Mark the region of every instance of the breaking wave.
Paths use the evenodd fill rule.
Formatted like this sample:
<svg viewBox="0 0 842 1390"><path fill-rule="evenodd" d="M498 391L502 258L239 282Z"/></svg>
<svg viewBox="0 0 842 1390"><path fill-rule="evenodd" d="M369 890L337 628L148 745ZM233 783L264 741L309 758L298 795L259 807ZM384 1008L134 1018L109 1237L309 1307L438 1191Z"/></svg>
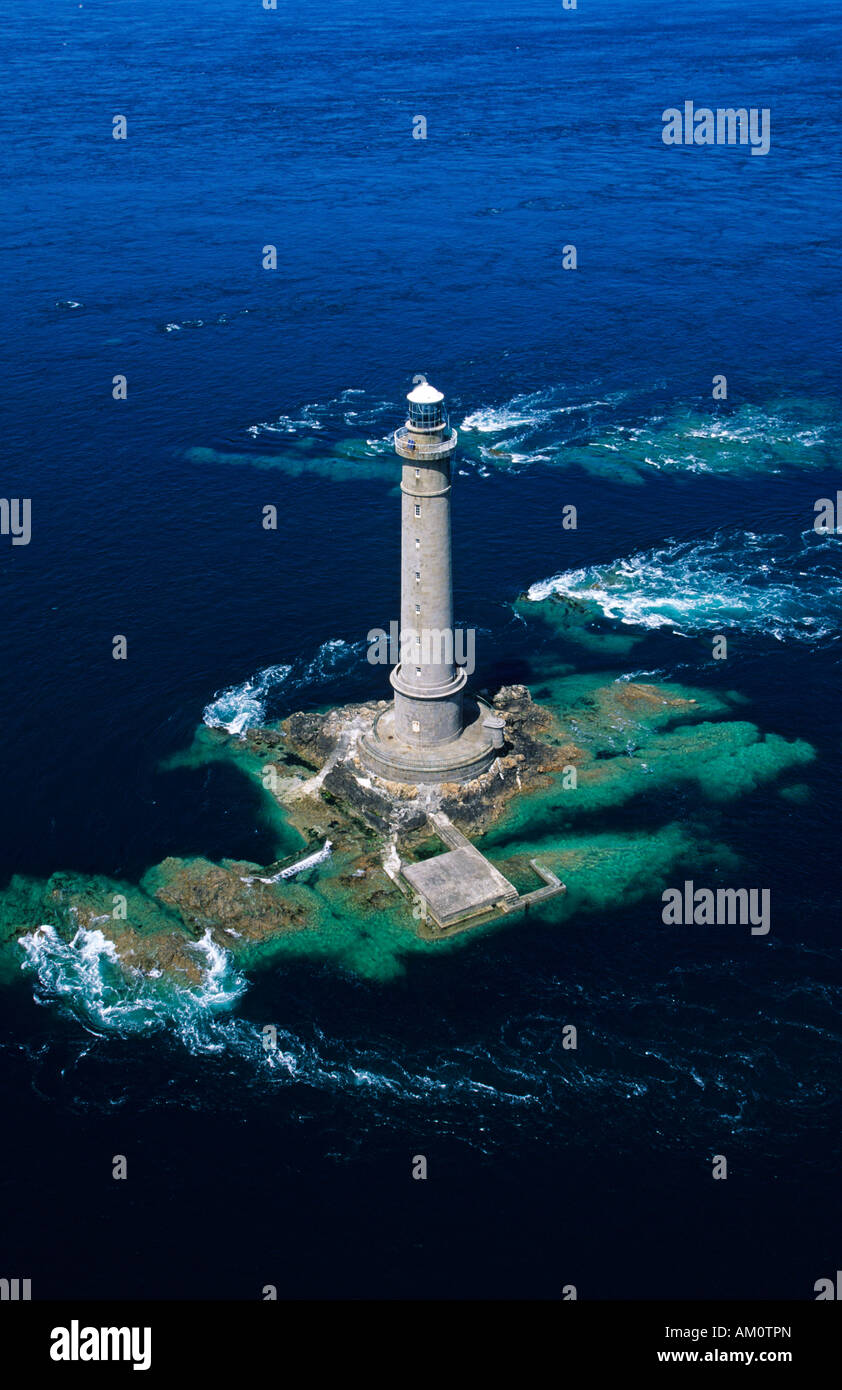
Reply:
<svg viewBox="0 0 842 1390"><path fill-rule="evenodd" d="M267 667L240 684L232 686L217 694L203 711L203 721L208 727L225 729L229 734L241 736L250 728L259 726L266 720L268 701L280 691L285 695L339 678L361 659L366 650L366 642L351 643L340 638L325 641L312 659Z"/></svg>
<svg viewBox="0 0 842 1390"><path fill-rule="evenodd" d="M541 462L552 462L562 441L593 429L595 411L602 418L610 418L611 414L631 393L623 391L608 392L580 401L572 401L564 388L549 388L542 391L516 396L502 405L482 407L464 415L460 427L464 446L477 450L481 463L516 467ZM489 475L481 470L482 477Z"/></svg>
<svg viewBox="0 0 842 1390"><path fill-rule="evenodd" d="M308 871L331 858L333 850L332 842L326 838L322 849L305 856L293 864L279 870L276 874L266 877L257 875L247 876L241 876L241 881L251 884L256 881L266 884L275 884L294 877L303 872Z"/></svg>
<svg viewBox="0 0 842 1390"><path fill-rule="evenodd" d="M327 402L312 402L302 406L296 415L282 414L277 417L248 426L247 433L254 438L265 436L298 436L345 426L358 431L385 428L388 432L384 441L367 440L370 446L380 443L391 445L391 433L389 426L393 421L396 407L394 401L381 399L363 399L368 395L363 388L348 388Z"/></svg>
<svg viewBox="0 0 842 1390"><path fill-rule="evenodd" d="M164 990L146 976L132 997L112 984L113 950L98 931L79 932L68 946L51 927L41 927L20 942L28 955L24 967L37 975L35 995L40 1004L58 1004L99 1038L148 1036L163 1031L192 1056L218 1057L229 1094L231 1077L237 1077L236 1096L282 1090L285 1116L311 1120L315 1093L352 1108L356 1123L344 1134L340 1158L367 1139L372 1124L392 1125L409 1111L481 1151L492 1152L509 1142L509 1129L526 1119L531 1132L557 1135L559 1125L572 1126L570 1137L596 1132L623 1152L630 1146L629 1109L642 1103L662 1147L676 1149L686 1144L688 1126L699 1135L724 1127L734 1142L783 1141L809 1118L831 1113L834 1090L815 1045L817 1035L838 1046L839 991L785 957L770 980L750 1046L745 1040L740 973L728 959L670 971L670 987L688 997L671 1001L662 1028L638 1030L638 1012L660 1018L664 1010L663 982L621 978L578 981L574 990L554 979L535 980L531 1007L504 1022L494 1037L465 1036L443 1015L439 1039L393 1037L388 1030L328 1030L314 1017L276 1026L232 1012L246 986L225 953L206 938L195 947L205 952L207 967L201 986ZM148 1092L147 1054L141 1050L121 1059L121 1086ZM587 1048L569 1050L560 1023L573 1012L592 1018ZM179 1072L179 1103L205 1107L204 1081L186 1070ZM51 1069L48 1049L36 1059L41 1072ZM88 1108L106 1105L87 1096L76 1101ZM163 1103L157 1085L149 1103Z"/></svg>
<svg viewBox="0 0 842 1390"><path fill-rule="evenodd" d="M245 990L246 981L232 966L230 955L213 941L209 931L189 948L197 953L202 980L193 987L166 984L159 973L137 971L132 980L121 965L113 942L98 929L80 927L68 943L52 925L44 924L18 939L25 956L21 969L36 974L34 996L39 1005L60 1004L91 1030L123 1035L155 1032L174 1029L191 1050L220 1050L226 1043L207 1034L207 1023L219 1012L227 1012Z"/></svg>
<svg viewBox="0 0 842 1390"><path fill-rule="evenodd" d="M259 725L265 717L266 699L272 689L284 683L293 668L288 665L275 665L263 669L253 677L238 685L230 687L219 694L206 707L203 713L203 722L210 727L224 729L230 734L241 736L249 728Z"/></svg>
<svg viewBox="0 0 842 1390"><path fill-rule="evenodd" d="M613 408L628 396L627 392L613 392L592 400L571 403L567 400L556 400L558 392L552 390L544 391L514 397L511 401L501 406L482 407L466 415L462 420L460 428L467 431L495 434L514 429L539 428L561 417L572 415L586 415L591 411L602 407Z"/></svg>
<svg viewBox="0 0 842 1390"><path fill-rule="evenodd" d="M581 387L576 399L568 386L555 385L496 404L481 405L463 411L451 400L451 416L460 433L460 472L489 478L495 469L521 471L538 464L581 469L595 476L637 485L654 473L735 477L831 468L842 442L842 418L837 406L824 400L795 397L735 405L711 401L709 406L661 404L665 383L650 383L635 390L615 389L597 381ZM225 440L225 448L192 447L185 456L196 464L222 463L285 471L292 475L317 474L341 481L358 481L361 477L394 481L392 434L401 416L402 402L368 393L361 388L349 388L329 400L305 403L244 427L248 442L244 448L243 431ZM191 325L186 321L165 326L169 332Z"/></svg>
<svg viewBox="0 0 842 1390"><path fill-rule="evenodd" d="M481 408L465 416L461 426L465 443L476 448L485 463L514 468L539 462L579 467L590 473L636 483L654 472L735 476L830 467L841 436L839 415L822 402L797 399L725 408L712 405L709 412L683 405L639 420L617 420L617 408L630 397L630 392L606 392L573 404L555 387L545 391L516 397L504 405Z"/></svg>
<svg viewBox="0 0 842 1390"><path fill-rule="evenodd" d="M755 473L777 474L789 469L820 469L830 465L833 441L838 439L840 422L821 412L813 403L785 402L762 406L745 404L727 413L707 413L682 407L665 416L655 416L640 425L616 425L602 435L589 441L585 447L567 450L565 458L592 471L615 470L619 453L624 464L642 474L657 472L744 476Z"/></svg>
<svg viewBox="0 0 842 1390"><path fill-rule="evenodd" d="M842 553L838 537L809 530L793 541L785 536L719 532L710 540L691 542L669 541L662 547L636 553L611 564L567 571L532 585L526 596L536 603L554 596L580 603L597 615L646 628L669 628L688 634L711 630L736 629L785 641L813 642L838 633L842 624Z"/></svg>

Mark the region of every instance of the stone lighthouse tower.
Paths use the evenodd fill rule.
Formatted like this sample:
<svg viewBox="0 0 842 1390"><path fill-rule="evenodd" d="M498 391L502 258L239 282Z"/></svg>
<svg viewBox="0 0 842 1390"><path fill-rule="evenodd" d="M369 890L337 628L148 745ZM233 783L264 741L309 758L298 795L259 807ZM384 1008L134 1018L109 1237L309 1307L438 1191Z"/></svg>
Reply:
<svg viewBox="0 0 842 1390"><path fill-rule="evenodd" d="M408 396L408 419L394 434L395 451L401 460L401 604L399 658L390 676L395 700L360 744L361 759L370 771L392 780L426 783L469 780L488 768L503 744L501 723L489 706L466 696L467 673L463 665L469 645L453 626L450 500L453 456L457 445L457 432L449 426L442 393L422 379Z"/></svg>

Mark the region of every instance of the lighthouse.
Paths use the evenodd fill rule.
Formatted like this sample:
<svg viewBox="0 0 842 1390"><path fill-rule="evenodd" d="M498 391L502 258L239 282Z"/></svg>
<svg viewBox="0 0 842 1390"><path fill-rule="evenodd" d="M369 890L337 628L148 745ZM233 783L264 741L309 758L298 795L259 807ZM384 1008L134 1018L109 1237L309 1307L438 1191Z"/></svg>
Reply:
<svg viewBox="0 0 842 1390"><path fill-rule="evenodd" d="M488 704L467 695L466 655L474 650L464 631L455 632L453 622L451 495L453 458L458 444L457 432L449 425L443 394L421 377L407 397L408 419L394 434L394 449L401 462L401 596L398 658L390 676L395 699L360 743L360 756L367 769L389 780L422 783L471 780L490 766L503 744L502 722Z"/></svg>

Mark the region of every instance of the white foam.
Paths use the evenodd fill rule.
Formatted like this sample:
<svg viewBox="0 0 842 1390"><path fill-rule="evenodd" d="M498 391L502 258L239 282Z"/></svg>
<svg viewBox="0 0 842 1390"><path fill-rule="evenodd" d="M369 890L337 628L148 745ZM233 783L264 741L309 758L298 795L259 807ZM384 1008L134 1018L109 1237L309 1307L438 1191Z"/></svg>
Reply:
<svg viewBox="0 0 842 1390"><path fill-rule="evenodd" d="M839 419L829 409L813 402L776 402L765 406L747 403L725 412L678 405L667 415L655 413L640 424L604 419L606 410L614 410L633 393L625 391L609 392L572 403L560 387L550 387L545 390L516 396L504 404L484 406L465 415L460 428L468 436L473 435L486 462L520 469L541 463L582 467L588 471L630 481L650 473L733 474L760 473L779 474L786 468L816 468L828 460L832 428L838 435ZM815 417L825 408L825 419Z"/></svg>
<svg viewBox="0 0 842 1390"><path fill-rule="evenodd" d="M526 597L535 603L556 596L582 604L603 616L626 624L650 629L671 628L681 633L733 629L764 634L778 640L812 641L842 629L842 574L826 565L836 538L806 531L794 541L781 536L721 532L709 540L697 542L669 542L663 547L622 558L610 564L566 571L531 585Z"/></svg>
<svg viewBox="0 0 842 1390"><path fill-rule="evenodd" d="M463 417L460 429L484 433L502 433L513 429L536 428L551 422L555 417L585 412L595 408L615 405L622 397L622 393L583 402L552 404L552 390L517 396L504 405L483 407Z"/></svg>
<svg viewBox="0 0 842 1390"><path fill-rule="evenodd" d="M308 433L314 430L321 430L325 427L321 422L305 415L298 419L283 415L272 421L263 421L248 427L247 433L253 437L258 437L262 435L283 434L295 435L304 432Z"/></svg>
<svg viewBox="0 0 842 1390"><path fill-rule="evenodd" d="M98 929L79 928L68 943L51 924L45 924L18 939L26 957L21 968L36 975L35 997L40 1004L57 1004L69 1010L90 1028L123 1034L157 1031L172 1026L188 1044L199 1043L201 1020L215 1011L229 1009L245 990L245 980L232 968L230 955L214 942L208 929L200 941L187 944L203 958L205 967L199 984L188 988L165 982L158 968L145 973L122 964L114 943Z"/></svg>
<svg viewBox="0 0 842 1390"><path fill-rule="evenodd" d="M310 660L300 659L289 665L282 664L265 668L247 680L217 693L203 711L203 722L209 727L225 729L229 734L243 737L249 728L261 726L266 717L266 702L269 695L281 687L291 696L296 691L318 685L340 676L363 658L367 647L365 641L352 643L340 637L324 641Z"/></svg>
<svg viewBox="0 0 842 1390"><path fill-rule="evenodd" d="M268 693L286 680L293 668L287 665L278 665L265 668L255 676L237 686L230 687L216 696L206 707L203 713L203 721L208 727L224 728L228 733L242 737L248 728L259 726L265 715L265 701Z"/></svg>
<svg viewBox="0 0 842 1390"><path fill-rule="evenodd" d="M296 876L328 860L332 854L333 846L331 840L326 840L321 850L314 852L292 865L285 867L272 876L267 877L257 876L241 877L242 881L250 884L256 881L266 884L273 884Z"/></svg>
<svg viewBox="0 0 842 1390"><path fill-rule="evenodd" d="M293 413L285 412L247 427L247 433L255 438L264 435L308 435L315 431L321 431L333 425L338 428L362 425L369 429L380 424L382 420L394 414L394 403L386 401L363 402L360 398L367 394L362 388L346 388L338 396L323 402L315 401L303 405ZM369 439L369 444L374 448L380 441ZM388 440L391 445L391 433Z"/></svg>

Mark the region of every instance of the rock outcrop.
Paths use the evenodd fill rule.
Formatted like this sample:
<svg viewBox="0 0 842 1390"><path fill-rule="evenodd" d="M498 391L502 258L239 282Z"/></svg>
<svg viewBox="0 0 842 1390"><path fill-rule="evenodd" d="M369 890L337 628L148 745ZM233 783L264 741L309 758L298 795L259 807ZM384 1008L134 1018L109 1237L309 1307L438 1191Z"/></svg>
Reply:
<svg viewBox="0 0 842 1390"><path fill-rule="evenodd" d="M514 796L541 784L548 775L576 762L585 755L564 735L551 712L533 701L527 686L513 685L502 688L493 701L494 710L505 719L506 745L490 770L470 782L420 786L376 779L362 766L356 751L358 739L385 706L385 702L348 706L330 711L291 714L282 724L286 753L319 771L311 790L332 796L342 809L378 832L408 834L425 828L429 810L443 810L466 834L479 835L497 819L506 803ZM279 789L288 773L288 766L277 764ZM285 805L289 798L281 789L278 797Z"/></svg>
<svg viewBox="0 0 842 1390"><path fill-rule="evenodd" d="M201 859L186 861L170 858L160 864L157 874L162 881L155 893L156 899L176 912L188 929L199 938L209 928L218 944L231 948L231 935L248 942L256 942L305 926L305 914L302 906L254 877L254 866L238 864L228 868Z"/></svg>

